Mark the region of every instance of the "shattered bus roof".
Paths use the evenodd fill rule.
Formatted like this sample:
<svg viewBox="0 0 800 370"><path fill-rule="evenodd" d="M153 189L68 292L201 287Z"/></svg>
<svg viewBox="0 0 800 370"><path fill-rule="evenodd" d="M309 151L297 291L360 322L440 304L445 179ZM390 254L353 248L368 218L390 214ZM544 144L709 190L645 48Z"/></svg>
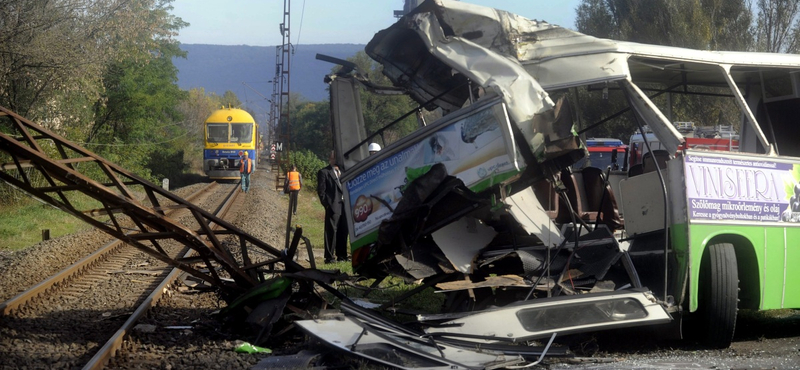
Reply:
<svg viewBox="0 0 800 370"><path fill-rule="evenodd" d="M561 140L569 136L564 127L558 127L553 116L557 108L547 92L571 87L614 82L627 82L624 88L639 96L641 92L631 81L642 83L659 83L665 86L697 85L718 87L759 83L761 77L769 79L771 73L784 73L800 64L800 56L783 54L705 51L635 43L596 38L544 22L529 19L504 11L450 0L428 0L388 28L377 33L366 47L366 52L383 66L385 75L397 86L406 89L411 97L429 109L440 107L449 112L461 109L471 97L481 93L500 95L508 108L509 116L520 130L539 162L549 157L545 143ZM640 114L654 116L649 120L662 123L651 127L670 152L678 149L682 136L651 102L639 99L637 110ZM762 131L753 125L762 144L768 146ZM550 153L563 154L557 147Z"/></svg>
<svg viewBox="0 0 800 370"><path fill-rule="evenodd" d="M721 65L733 66L733 79L742 83L745 73L759 71L758 67L783 67L796 69L800 56L791 54L715 51L707 51L620 41L598 38L540 21L530 20L508 12L457 1L437 0L426 2L392 26L376 34L365 50L376 60L385 61L384 68L392 69L386 73L396 81L428 79L432 76L423 72L429 61L417 58L429 51L414 49L423 45L417 39L429 40L432 48L430 54L438 54L447 49L449 66L464 74L469 72L458 68L465 65L461 60L470 60L468 66L470 70L492 68L487 60L472 60L477 56L485 53L495 61L499 58L513 58L545 89L549 90L634 77L638 80L648 82L668 82L685 73L691 84L725 85L725 81L716 73L706 73L710 70L718 71ZM429 28L428 23L439 25L439 29ZM455 43L463 46L447 46Z"/></svg>

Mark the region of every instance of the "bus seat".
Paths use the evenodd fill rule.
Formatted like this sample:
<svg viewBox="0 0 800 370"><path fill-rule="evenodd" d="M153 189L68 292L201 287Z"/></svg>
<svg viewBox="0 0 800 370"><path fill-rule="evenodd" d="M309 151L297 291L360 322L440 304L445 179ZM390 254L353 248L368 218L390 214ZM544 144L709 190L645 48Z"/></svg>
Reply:
<svg viewBox="0 0 800 370"><path fill-rule="evenodd" d="M566 195L575 213L575 217L587 222L596 222L599 216L599 222L605 224L612 230L621 229L623 225L623 221L618 211L616 199L610 186L603 181L602 169L594 167L588 167L578 172L573 172L565 169L561 174L561 180L566 190ZM545 180L541 180L533 184L534 192L549 217L558 223L569 223L573 220L566 204L558 195L549 182Z"/></svg>
<svg viewBox="0 0 800 370"><path fill-rule="evenodd" d="M655 151L644 153L642 160L642 169L643 173L655 171L652 161L652 157L655 157L659 169L666 169L666 163L671 157L668 151L664 150L653 150Z"/></svg>
<svg viewBox="0 0 800 370"><path fill-rule="evenodd" d="M584 189L582 185L582 181L575 176L577 175L568 169L561 172L561 180L566 189L566 195L575 213L575 217L586 220L591 216L584 211L585 207ZM572 221L569 208L563 200L559 199L558 213L556 219L556 223L568 223Z"/></svg>
<svg viewBox="0 0 800 370"><path fill-rule="evenodd" d="M585 191L586 207L584 211L590 214L589 218L596 222L607 225L611 231L624 228L624 222L620 215L616 198L610 185L605 182L605 175L600 168L592 167L586 167L581 171Z"/></svg>
<svg viewBox="0 0 800 370"><path fill-rule="evenodd" d="M628 173L628 177L632 177L643 174L643 165L640 163L634 165L629 168Z"/></svg>
<svg viewBox="0 0 800 370"><path fill-rule="evenodd" d="M559 209L559 200L557 194L549 181L543 179L538 181L533 184L533 190L539 201L550 219L555 220L557 217Z"/></svg>

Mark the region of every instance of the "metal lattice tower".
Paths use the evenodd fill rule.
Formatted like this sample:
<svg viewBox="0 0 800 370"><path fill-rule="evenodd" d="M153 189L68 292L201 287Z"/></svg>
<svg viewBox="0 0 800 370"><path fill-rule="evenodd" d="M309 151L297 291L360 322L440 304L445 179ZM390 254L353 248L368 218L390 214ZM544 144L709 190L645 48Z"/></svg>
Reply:
<svg viewBox="0 0 800 370"><path fill-rule="evenodd" d="M269 268L269 273L301 271L305 269L291 259L291 254L274 247L195 205L76 144L20 116L4 107L0 107L0 180L50 205L62 210L152 256L221 289L222 294L235 296L259 284L264 266L283 265ZM267 263L251 263L248 258L240 262L223 242L230 236L237 240L243 257L249 251L259 250L270 259ZM169 238L197 252L195 256L174 258L160 244ZM179 221L166 215L167 209L185 209L194 217L190 220ZM99 202L100 208L85 209L78 206L81 194ZM230 280L225 279L219 273L223 271Z"/></svg>
<svg viewBox="0 0 800 370"><path fill-rule="evenodd" d="M280 112L278 123L278 130L277 135L278 141L282 143L283 151L276 155L277 166L279 171L276 177L276 189L282 184L285 176L280 169L283 163L289 161L290 143L291 138L290 131L291 124L290 117L290 81L291 57L292 47L290 39L291 18L290 16L291 0L284 0L283 22L279 25L282 36L282 44L278 50L280 57L279 71L280 95L278 108Z"/></svg>
<svg viewBox="0 0 800 370"><path fill-rule="evenodd" d="M278 87L280 86L281 69L280 65L281 57L281 50L282 46L276 46L275 69L274 76L272 80L273 88L270 100L271 105L270 110L270 119L269 123L270 131L270 146L280 140L279 113ZM272 151L271 165L271 169L276 175L276 190L278 190L280 173L279 160L279 154Z"/></svg>

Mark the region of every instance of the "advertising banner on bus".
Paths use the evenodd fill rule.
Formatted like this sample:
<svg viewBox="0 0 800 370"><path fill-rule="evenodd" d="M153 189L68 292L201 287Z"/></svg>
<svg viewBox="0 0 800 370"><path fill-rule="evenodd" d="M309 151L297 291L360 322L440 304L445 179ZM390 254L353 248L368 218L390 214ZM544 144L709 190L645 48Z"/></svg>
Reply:
<svg viewBox="0 0 800 370"><path fill-rule="evenodd" d="M502 125L508 125L504 109L498 104L475 112L425 136L392 155L381 160L346 182L353 225L351 229L356 237L377 228L381 221L392 216L392 211L397 205L407 184L425 173L436 163L444 163L448 174L459 178L468 186L496 177L516 169L507 153L508 147Z"/></svg>
<svg viewBox="0 0 800 370"><path fill-rule="evenodd" d="M694 220L743 221L750 222L800 222L800 165L783 161L749 157L696 155L688 154L685 160L685 169L689 219Z"/></svg>

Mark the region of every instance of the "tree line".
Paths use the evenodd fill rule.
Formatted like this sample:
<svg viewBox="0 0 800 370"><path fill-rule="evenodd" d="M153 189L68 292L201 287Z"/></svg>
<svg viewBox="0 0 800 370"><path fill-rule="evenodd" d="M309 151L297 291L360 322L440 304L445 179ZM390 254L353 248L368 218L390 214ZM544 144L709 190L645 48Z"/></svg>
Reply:
<svg viewBox="0 0 800 370"><path fill-rule="evenodd" d="M221 96L206 93L201 89L182 91L177 84L177 70L173 64L173 58L186 57L175 37L188 24L172 14L171 0L2 0L0 8L0 104L21 115L154 182L166 177L174 180L193 164L199 169L202 153L202 123L213 110L227 105L234 106L242 105L232 92ZM0 196L11 201L19 195L0 187ZM6 133L9 128L0 127Z"/></svg>
<svg viewBox="0 0 800 370"><path fill-rule="evenodd" d="M800 25L797 20L800 9L800 0L748 0L583 0L576 10L576 27L578 31L597 37L636 42L706 50L746 51L786 53L797 53L800 39Z"/></svg>
<svg viewBox="0 0 800 370"><path fill-rule="evenodd" d="M798 53L800 46L800 0L693 0L583 0L576 9L576 30L592 36L617 40L703 50L790 53ZM691 121L704 126L731 125L738 129L739 111L729 99L717 98L695 99L691 101L679 95L671 97L671 102L665 94L652 100L662 107L668 104L674 117L681 117L680 121ZM600 95L583 91L579 93L581 121L584 125L589 125L622 109ZM623 115L591 131L591 136L619 138L626 142L636 124L630 120L630 115ZM612 90L610 94L620 93Z"/></svg>

